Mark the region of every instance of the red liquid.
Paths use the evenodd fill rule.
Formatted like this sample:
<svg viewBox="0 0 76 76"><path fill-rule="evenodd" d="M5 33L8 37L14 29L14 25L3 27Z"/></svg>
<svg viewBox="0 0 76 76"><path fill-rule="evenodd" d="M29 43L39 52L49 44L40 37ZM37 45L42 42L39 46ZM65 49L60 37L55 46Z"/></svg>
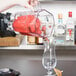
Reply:
<svg viewBox="0 0 76 76"><path fill-rule="evenodd" d="M14 30L21 33L21 34L30 36L41 37L46 40L48 40L48 38L44 36L46 36L46 26L44 26L41 28L40 29L41 24L40 20L33 15L24 15L26 16L22 16L16 17L18 18L14 20L13 25ZM44 35L43 36L41 35L43 31Z"/></svg>

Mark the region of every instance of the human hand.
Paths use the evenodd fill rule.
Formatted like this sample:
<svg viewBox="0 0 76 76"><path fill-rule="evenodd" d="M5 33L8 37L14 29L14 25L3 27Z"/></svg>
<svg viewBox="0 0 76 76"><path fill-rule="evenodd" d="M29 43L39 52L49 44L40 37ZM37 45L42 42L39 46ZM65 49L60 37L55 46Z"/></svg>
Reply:
<svg viewBox="0 0 76 76"><path fill-rule="evenodd" d="M38 0L15 0L15 4L16 4L29 8L34 9L32 8L38 4Z"/></svg>

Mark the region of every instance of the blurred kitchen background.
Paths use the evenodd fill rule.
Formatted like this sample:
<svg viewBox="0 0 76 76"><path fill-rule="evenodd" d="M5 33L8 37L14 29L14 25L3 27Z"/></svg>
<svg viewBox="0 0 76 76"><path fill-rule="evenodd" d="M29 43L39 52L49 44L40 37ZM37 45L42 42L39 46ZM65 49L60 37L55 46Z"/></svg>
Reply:
<svg viewBox="0 0 76 76"><path fill-rule="evenodd" d="M29 60L27 61L31 60L35 60L33 61L39 60L41 61L42 56L43 52L44 48L43 50L44 47L42 43L42 39L41 42L41 44L33 44L32 41L29 45L28 43L27 36L25 36L22 41L20 45L19 46L11 47L0 47L0 68L8 67L19 70L22 74L22 76L25 76L25 74L29 75L25 72L28 70L29 72L28 66L27 68L25 64L29 65L30 64L25 61ZM64 70L64 73L63 76L71 76L71 75L75 76L75 71L76 67L75 69L76 64L73 63L76 61L76 45L71 45L70 47L70 44L66 46L65 45L63 46L57 46L56 49L56 53L58 62L57 67L62 70ZM41 1L41 8L45 9L51 12L54 16L55 20L55 24L59 23L58 22L58 13L62 13L63 17L63 24L65 25L67 21L68 17L68 12L71 11L72 13L72 19L74 20L75 26L76 24L76 1L56 1L44 0L46 1ZM16 12L26 11L25 10L25 8L20 6L15 6L3 12L6 13L4 12L8 12L12 13L13 16ZM30 75L31 76L31 74L34 75L38 76L36 75L38 70L36 71L35 71L35 75L34 73L33 71L33 73L30 73ZM71 73L68 71L70 68L71 67L73 71L71 71ZM72 61L72 63L71 64L68 62ZM65 69L67 70L65 72L64 68ZM74 66L74 67L72 66L73 64ZM32 39L34 39L33 37ZM41 64L40 62L39 64ZM35 66L37 66L36 64Z"/></svg>

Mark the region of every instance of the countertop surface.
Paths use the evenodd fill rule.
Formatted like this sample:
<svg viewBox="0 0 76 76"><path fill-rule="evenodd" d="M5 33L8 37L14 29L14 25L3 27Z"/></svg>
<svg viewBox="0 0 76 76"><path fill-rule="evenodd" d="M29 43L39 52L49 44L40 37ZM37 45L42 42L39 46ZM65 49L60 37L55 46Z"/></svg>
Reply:
<svg viewBox="0 0 76 76"><path fill-rule="evenodd" d="M13 69L18 71L22 74L19 76L43 76L47 74L47 69L46 71L42 65L42 64L41 60L29 59L28 61L26 58L24 59L19 58L22 59L20 60L17 58L12 57L14 58L10 58L6 57L5 59L1 59L1 55L0 58L0 68L6 68L4 67L13 68ZM63 72L63 74L62 72L63 76L76 76L76 61L69 61L63 60L59 60L58 59L56 68L64 71Z"/></svg>
<svg viewBox="0 0 76 76"><path fill-rule="evenodd" d="M22 74L19 76L42 76L46 75L47 71L47 69L46 71L42 65L42 61L40 60L42 60L42 56L43 52L42 50L30 50L24 51L26 50L22 51L24 50L16 50L18 51L10 50L3 50L5 51L1 50L0 53L0 68L6 68L6 67L14 69L20 72ZM69 50L62 50L64 51L60 50L55 50L57 51L56 56L57 54L57 64L56 68L61 69L59 70L63 70L63 76L76 76L76 53L72 51L74 51L76 51L76 50L71 50L71 51Z"/></svg>

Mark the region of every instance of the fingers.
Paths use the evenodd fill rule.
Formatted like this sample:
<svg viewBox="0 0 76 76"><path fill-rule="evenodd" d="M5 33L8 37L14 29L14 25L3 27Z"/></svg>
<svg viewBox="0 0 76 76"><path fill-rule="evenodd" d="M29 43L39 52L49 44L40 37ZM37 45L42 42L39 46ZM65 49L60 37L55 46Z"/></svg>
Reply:
<svg viewBox="0 0 76 76"><path fill-rule="evenodd" d="M29 2L29 6L30 5L33 7L37 5L38 4L38 0L29 0L28 4Z"/></svg>

